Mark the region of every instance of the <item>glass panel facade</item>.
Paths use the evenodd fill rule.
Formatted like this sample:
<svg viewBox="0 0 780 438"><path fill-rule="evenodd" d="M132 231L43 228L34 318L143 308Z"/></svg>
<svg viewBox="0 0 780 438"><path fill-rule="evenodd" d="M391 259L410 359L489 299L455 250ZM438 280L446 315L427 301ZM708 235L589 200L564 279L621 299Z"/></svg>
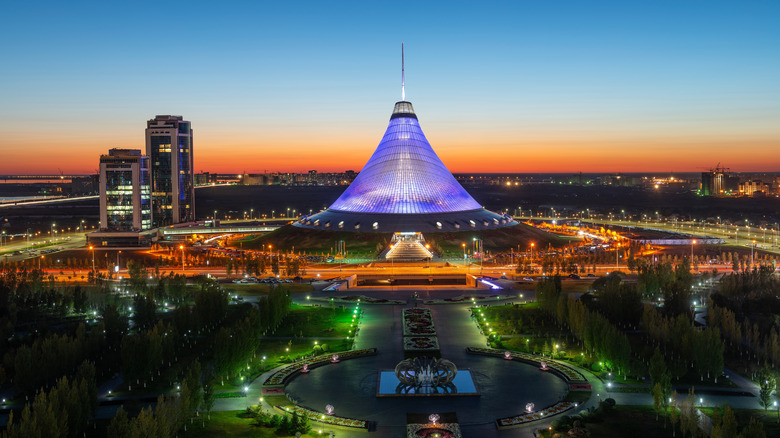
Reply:
<svg viewBox="0 0 780 438"><path fill-rule="evenodd" d="M424 214L474 210L482 208L455 179L433 150L422 131L410 102L397 102L388 127L375 152L353 182L330 208L334 210L365 213Z"/></svg>
<svg viewBox="0 0 780 438"><path fill-rule="evenodd" d="M172 203L171 162L171 135L151 135L150 160L155 170L151 182L151 189L153 201L153 227L157 227L169 225L173 223L172 213L170 207Z"/></svg>
<svg viewBox="0 0 780 438"><path fill-rule="evenodd" d="M107 231L133 230L133 193L132 170L128 169L106 170L106 200L107 222Z"/></svg>

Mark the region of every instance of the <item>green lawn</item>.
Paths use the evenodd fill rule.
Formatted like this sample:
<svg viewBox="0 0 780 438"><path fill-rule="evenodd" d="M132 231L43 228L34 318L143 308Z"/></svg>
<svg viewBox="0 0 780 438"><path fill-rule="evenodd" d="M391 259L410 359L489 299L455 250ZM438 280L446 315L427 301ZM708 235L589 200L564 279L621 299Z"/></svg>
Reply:
<svg viewBox="0 0 780 438"><path fill-rule="evenodd" d="M277 337L289 337L293 336L306 337L344 337L351 336L352 324L354 320L352 308L341 308L300 306L293 304L281 327L270 335Z"/></svg>
<svg viewBox="0 0 780 438"><path fill-rule="evenodd" d="M192 424L188 424L187 432L180 431L180 436L189 438L204 437L220 437L224 436L254 438L279 438L291 436L278 433L276 429L256 426L252 418L247 417L243 411L227 411L211 412L211 419L205 421L205 426L201 419L197 418ZM302 436L309 437L319 436L315 429L314 434L308 434ZM205 413L200 415L206 417Z"/></svg>

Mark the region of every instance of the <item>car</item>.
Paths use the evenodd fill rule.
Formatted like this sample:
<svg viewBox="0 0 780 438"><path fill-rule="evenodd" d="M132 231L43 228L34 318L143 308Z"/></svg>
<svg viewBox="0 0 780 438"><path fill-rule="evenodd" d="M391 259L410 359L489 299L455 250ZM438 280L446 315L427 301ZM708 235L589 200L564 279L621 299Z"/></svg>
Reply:
<svg viewBox="0 0 780 438"><path fill-rule="evenodd" d="M292 283L292 280L288 279L286 279L285 278L284 283Z"/></svg>
<svg viewBox="0 0 780 438"><path fill-rule="evenodd" d="M534 280L533 278L529 277L523 277L523 281L528 281L533 282Z"/></svg>
<svg viewBox="0 0 780 438"><path fill-rule="evenodd" d="M595 278L597 276L594 274L590 273L586 275L588 276L587 277L591 278Z"/></svg>
<svg viewBox="0 0 780 438"><path fill-rule="evenodd" d="M501 279L505 280L508 279L506 275L502 275L501 277L500 275L500 279Z"/></svg>
<svg viewBox="0 0 780 438"><path fill-rule="evenodd" d="M570 274L569 273L568 278L575 279L581 279L581 277L579 275L575 274Z"/></svg>

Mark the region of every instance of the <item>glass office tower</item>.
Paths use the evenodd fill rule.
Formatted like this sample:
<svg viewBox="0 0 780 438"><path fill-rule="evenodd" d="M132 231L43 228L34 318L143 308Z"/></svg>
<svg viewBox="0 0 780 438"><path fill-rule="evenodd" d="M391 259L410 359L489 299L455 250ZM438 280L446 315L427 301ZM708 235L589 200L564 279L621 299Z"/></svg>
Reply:
<svg viewBox="0 0 780 438"><path fill-rule="evenodd" d="M194 183L193 160L193 132L190 121L184 121L181 116L159 115L147 122L146 137L146 151L151 163L151 176L153 223L154 228L194 220Z"/></svg>
<svg viewBox="0 0 780 438"><path fill-rule="evenodd" d="M100 230L105 231L139 231L151 229L152 223L150 181L148 156L141 155L141 150L117 149L111 149L107 155L101 155L100 163Z"/></svg>

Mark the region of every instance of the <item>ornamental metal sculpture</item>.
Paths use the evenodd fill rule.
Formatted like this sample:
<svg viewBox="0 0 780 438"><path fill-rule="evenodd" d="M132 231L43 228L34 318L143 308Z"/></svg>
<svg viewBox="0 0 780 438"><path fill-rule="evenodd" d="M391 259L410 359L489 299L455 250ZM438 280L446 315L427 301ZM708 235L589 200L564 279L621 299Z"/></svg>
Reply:
<svg viewBox="0 0 780 438"><path fill-rule="evenodd" d="M457 368L454 363L448 360L439 358L418 358L407 359L398 363L395 369L395 374L401 384L408 387L428 387L447 386L452 382L457 373Z"/></svg>

